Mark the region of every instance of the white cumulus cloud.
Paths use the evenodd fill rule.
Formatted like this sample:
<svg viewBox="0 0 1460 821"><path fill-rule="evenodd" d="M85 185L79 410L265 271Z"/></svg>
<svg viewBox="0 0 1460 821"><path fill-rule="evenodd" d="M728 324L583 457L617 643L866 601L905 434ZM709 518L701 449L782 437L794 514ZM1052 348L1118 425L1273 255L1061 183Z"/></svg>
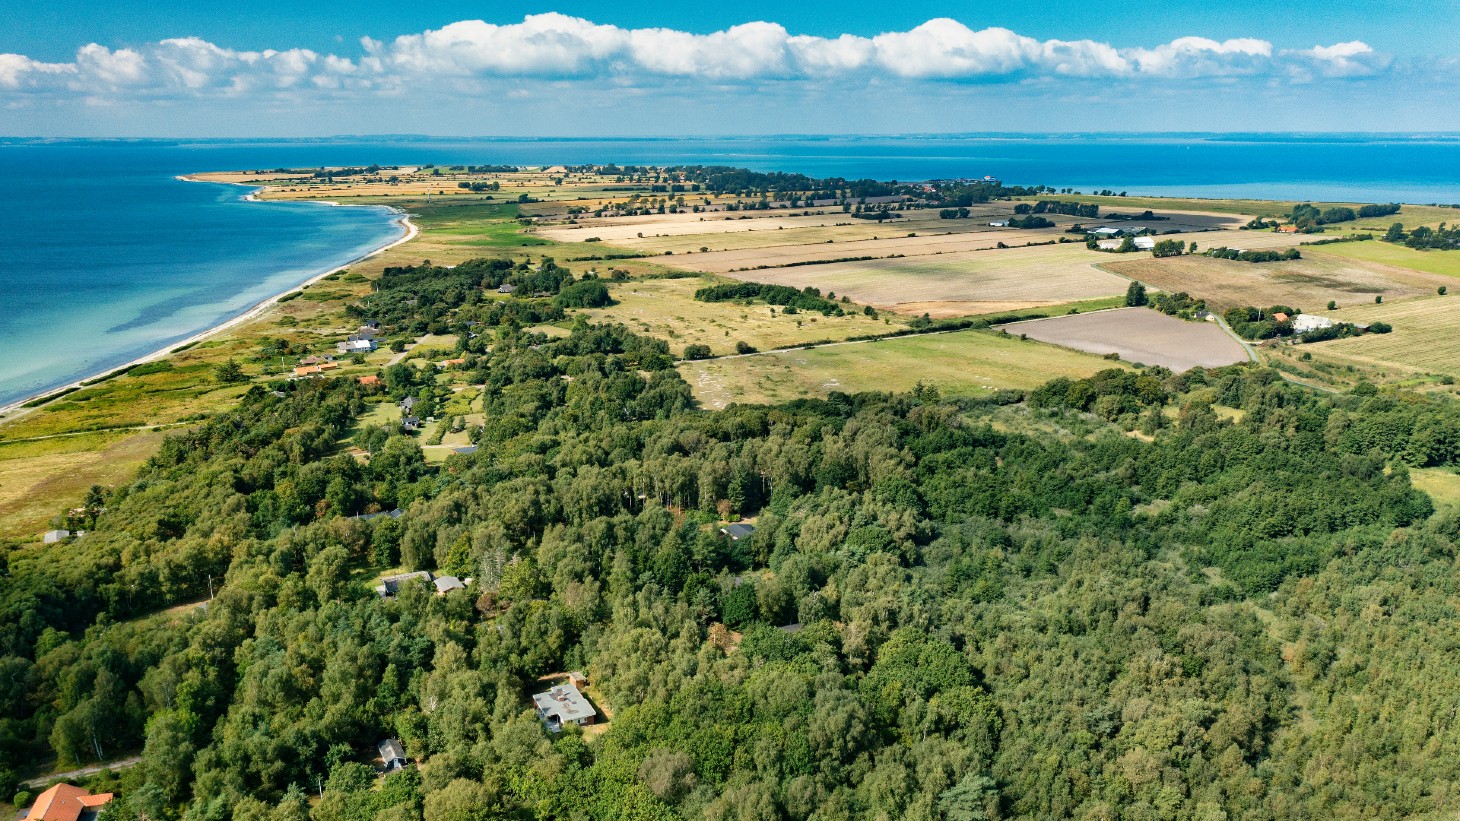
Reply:
<svg viewBox="0 0 1460 821"><path fill-rule="evenodd" d="M356 54L323 54L297 47L244 52L195 37L170 38L147 46L114 49L94 43L80 47L71 63L42 63L20 54L0 54L0 89L10 94L55 93L176 96L349 90L391 92L442 89L486 92L500 78L577 82L612 81L617 88L696 80L721 86L748 83L882 78L907 82L1019 82L1049 78L1141 82L1143 78L1196 82L1249 77L1301 82L1369 77L1390 69L1393 61L1359 41L1281 52L1267 41L1250 37L1219 41L1193 35L1154 45L1124 46L1090 40L1041 40L998 27L975 30L953 19L937 17L907 31L825 37L792 34L775 22L752 22L705 34L665 28L628 29L549 12L506 24L467 20L389 40L363 39Z"/></svg>

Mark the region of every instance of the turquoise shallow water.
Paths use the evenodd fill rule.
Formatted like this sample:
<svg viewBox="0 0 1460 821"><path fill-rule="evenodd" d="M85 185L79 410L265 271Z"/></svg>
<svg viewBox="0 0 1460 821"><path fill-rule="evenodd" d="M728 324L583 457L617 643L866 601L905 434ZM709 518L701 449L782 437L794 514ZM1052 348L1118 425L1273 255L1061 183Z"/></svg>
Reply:
<svg viewBox="0 0 1460 821"><path fill-rule="evenodd" d="M384 208L330 208L318 204L244 203L243 188L179 182L175 176L197 171L288 166L391 164L718 164L831 176L906 180L994 175L1013 183L1189 196L1460 203L1460 140L1452 136L1148 135L966 135L927 137L767 137L711 139L340 139L312 141L0 141L0 385L1 405L111 368L217 324L325 270L345 263L399 236L394 214Z"/></svg>

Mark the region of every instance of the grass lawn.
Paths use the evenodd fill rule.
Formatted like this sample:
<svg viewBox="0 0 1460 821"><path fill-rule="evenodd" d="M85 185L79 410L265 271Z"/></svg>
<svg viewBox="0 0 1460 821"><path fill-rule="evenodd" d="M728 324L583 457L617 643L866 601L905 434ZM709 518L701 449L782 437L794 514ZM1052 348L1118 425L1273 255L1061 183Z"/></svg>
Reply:
<svg viewBox="0 0 1460 821"><path fill-rule="evenodd" d="M720 408L732 403L772 403L800 398L824 396L831 392L904 391L920 383L934 385L947 396L980 396L1005 388L1030 389L1058 376L1085 377L1105 368L1128 366L1099 357L991 332L974 330L932 334L681 364L680 371L705 407Z"/></svg>

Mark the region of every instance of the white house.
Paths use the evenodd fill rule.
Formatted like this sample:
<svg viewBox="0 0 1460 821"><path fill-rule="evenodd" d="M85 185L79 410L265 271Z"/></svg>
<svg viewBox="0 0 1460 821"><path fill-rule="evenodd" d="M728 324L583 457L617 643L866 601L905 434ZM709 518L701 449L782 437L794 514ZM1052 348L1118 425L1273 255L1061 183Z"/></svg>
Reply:
<svg viewBox="0 0 1460 821"><path fill-rule="evenodd" d="M567 724L588 725L595 723L597 711L574 684L568 683L552 687L549 691L533 695L533 701L540 718L550 732L557 733Z"/></svg>
<svg viewBox="0 0 1460 821"><path fill-rule="evenodd" d="M376 350L376 341L372 338L360 338L356 336L352 336L347 340L338 344L338 348L343 353L349 354L358 353L369 353Z"/></svg>
<svg viewBox="0 0 1460 821"><path fill-rule="evenodd" d="M1292 331L1296 334L1301 334L1310 331L1331 328L1335 324L1331 319L1320 316L1305 314L1299 314L1291 320Z"/></svg>

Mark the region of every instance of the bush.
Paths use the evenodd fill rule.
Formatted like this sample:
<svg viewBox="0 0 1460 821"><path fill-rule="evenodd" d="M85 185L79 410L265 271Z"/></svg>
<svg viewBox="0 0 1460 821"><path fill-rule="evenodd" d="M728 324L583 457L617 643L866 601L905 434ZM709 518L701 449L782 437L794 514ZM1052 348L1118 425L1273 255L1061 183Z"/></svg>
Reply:
<svg viewBox="0 0 1460 821"><path fill-rule="evenodd" d="M22 809L28 806L32 799L32 794L26 790L20 790L13 795L12 804L18 809Z"/></svg>
<svg viewBox="0 0 1460 821"><path fill-rule="evenodd" d="M698 360L710 358L712 354L710 347L704 344L692 344L685 347L684 358L688 360Z"/></svg>
<svg viewBox="0 0 1460 821"><path fill-rule="evenodd" d="M735 345L735 350L737 354L745 355L746 354L752 354L757 352L756 348L743 341L737 341Z"/></svg>
<svg viewBox="0 0 1460 821"><path fill-rule="evenodd" d="M1371 323L1369 329L1371 333L1380 334L1386 334L1392 332L1392 327L1389 323L1382 322L1377 322Z"/></svg>

